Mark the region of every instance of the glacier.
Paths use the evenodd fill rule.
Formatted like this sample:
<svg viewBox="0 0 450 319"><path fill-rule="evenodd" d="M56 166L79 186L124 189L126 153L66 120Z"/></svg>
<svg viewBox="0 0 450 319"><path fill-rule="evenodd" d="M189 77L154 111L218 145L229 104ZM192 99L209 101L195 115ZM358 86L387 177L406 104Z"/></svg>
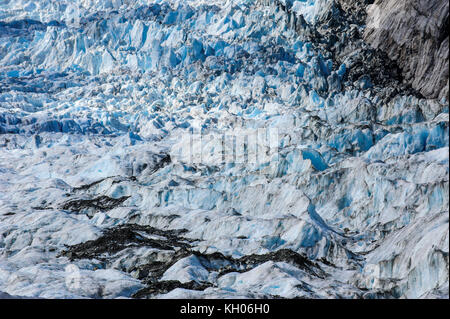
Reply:
<svg viewBox="0 0 450 319"><path fill-rule="evenodd" d="M396 62L364 40L367 0L312 0L104 0L6 0L0 2L0 297L76 298L448 298L449 270L449 100L424 96L404 80ZM252 132L276 133L275 147L267 139L255 137L257 148L251 146ZM240 140L242 148L228 159L224 154Z"/></svg>

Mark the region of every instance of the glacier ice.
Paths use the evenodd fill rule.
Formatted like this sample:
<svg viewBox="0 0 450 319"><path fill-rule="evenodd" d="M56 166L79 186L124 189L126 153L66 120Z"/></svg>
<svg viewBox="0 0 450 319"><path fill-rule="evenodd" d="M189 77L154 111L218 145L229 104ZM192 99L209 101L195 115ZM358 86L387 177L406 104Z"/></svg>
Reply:
<svg viewBox="0 0 450 319"><path fill-rule="evenodd" d="M208 0L15 1L0 2L0 297L87 298L147 297L162 298L282 297L329 298L422 298L448 297L448 237L449 153L448 101L422 98L396 79L381 80L368 73L360 77L361 56L374 53L363 44L351 38L347 49L338 39L317 40L333 16L347 38L364 30L336 7L336 1ZM261 139L253 150L248 139L258 130L277 131L276 153ZM222 153L238 144L243 148L226 161ZM264 160L251 163L252 155ZM167 282L170 290L160 288ZM191 148L186 158L186 144Z"/></svg>

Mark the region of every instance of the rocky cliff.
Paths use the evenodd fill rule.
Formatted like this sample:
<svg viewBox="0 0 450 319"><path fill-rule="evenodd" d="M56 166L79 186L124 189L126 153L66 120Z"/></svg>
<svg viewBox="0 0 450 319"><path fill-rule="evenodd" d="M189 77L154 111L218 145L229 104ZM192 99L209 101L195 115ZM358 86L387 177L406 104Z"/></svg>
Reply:
<svg viewBox="0 0 450 319"><path fill-rule="evenodd" d="M449 37L448 33L449 19L449 2L445 0L412 1L382 0L376 0L367 10L367 25L364 35L365 40L373 46L386 52L390 58L396 61L402 70L404 80L408 82L424 96L430 98L448 98L449 86L449 64L448 60L449 54Z"/></svg>

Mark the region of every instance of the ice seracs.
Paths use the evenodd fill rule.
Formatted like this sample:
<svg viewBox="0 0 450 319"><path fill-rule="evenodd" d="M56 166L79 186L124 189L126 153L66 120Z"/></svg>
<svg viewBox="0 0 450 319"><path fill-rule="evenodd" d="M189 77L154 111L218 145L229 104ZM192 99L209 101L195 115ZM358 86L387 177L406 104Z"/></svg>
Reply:
<svg viewBox="0 0 450 319"><path fill-rule="evenodd" d="M288 1L22 1L0 3L0 297L85 298L227 298L299 297L312 298L448 298L448 146L448 100L423 98L399 78L395 63L363 41L364 24L357 1Z"/></svg>

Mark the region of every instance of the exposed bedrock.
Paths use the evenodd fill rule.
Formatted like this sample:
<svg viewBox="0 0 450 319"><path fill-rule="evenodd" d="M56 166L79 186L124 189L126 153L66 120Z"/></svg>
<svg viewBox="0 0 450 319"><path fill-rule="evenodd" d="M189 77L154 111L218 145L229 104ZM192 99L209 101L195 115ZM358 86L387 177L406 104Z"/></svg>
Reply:
<svg viewBox="0 0 450 319"><path fill-rule="evenodd" d="M448 99L449 87L449 37L448 33L449 17L449 4L448 0L407 1L385 0L376 0L372 5L368 6L367 11L366 29L364 35L365 40L373 46L387 53L390 58L396 61L402 70L403 79L408 82L423 95L428 98Z"/></svg>
<svg viewBox="0 0 450 319"><path fill-rule="evenodd" d="M408 81L404 81L402 71L398 63L383 50L371 46L364 38L367 16L366 9L371 6L374 0L353 0L349 1L341 0L321 0L316 2L316 6L313 14L303 8L300 1L276 0L261 0L262 5L271 6L285 13L285 22L286 28L295 31L299 37L305 39L322 52L324 60L330 59L335 62L332 72L340 76L331 74L327 79L325 89L332 95L339 91L355 89L369 91L378 97L380 103L377 107L381 106L400 94L413 95L419 98L423 97L419 91L412 87ZM324 94L318 89L319 93Z"/></svg>

